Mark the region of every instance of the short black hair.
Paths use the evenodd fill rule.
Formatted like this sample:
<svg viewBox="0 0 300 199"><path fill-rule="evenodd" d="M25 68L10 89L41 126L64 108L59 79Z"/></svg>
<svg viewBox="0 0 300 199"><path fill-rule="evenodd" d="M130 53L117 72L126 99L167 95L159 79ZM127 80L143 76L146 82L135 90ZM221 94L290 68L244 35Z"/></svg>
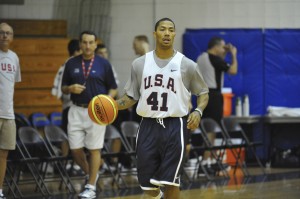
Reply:
<svg viewBox="0 0 300 199"><path fill-rule="evenodd" d="M105 44L101 44L103 43L99 44L98 44L95 50L96 53L99 49L101 49L106 48Z"/></svg>
<svg viewBox="0 0 300 199"><path fill-rule="evenodd" d="M216 36L215 36L211 38L208 43L207 49L210 49L217 45L219 45L223 40L223 38Z"/></svg>
<svg viewBox="0 0 300 199"><path fill-rule="evenodd" d="M75 52L80 50L79 40L77 39L71 39L68 44L68 48L69 56L73 56Z"/></svg>
<svg viewBox="0 0 300 199"><path fill-rule="evenodd" d="M169 21L173 23L174 27L175 30L175 23L173 22L174 21L169 18L165 17L166 18L163 18L159 20L156 22L154 31L156 31L158 26L159 26L160 22L165 21Z"/></svg>
<svg viewBox="0 0 300 199"><path fill-rule="evenodd" d="M148 37L145 35L138 35L134 37L136 38L135 39L139 41L145 41L143 42L149 43Z"/></svg>
<svg viewBox="0 0 300 199"><path fill-rule="evenodd" d="M86 31L81 32L80 36L79 37L79 41L81 42L82 41L82 37L84 34L93 35L94 35L95 39L96 42L97 40L97 34L96 36L95 32L86 30Z"/></svg>

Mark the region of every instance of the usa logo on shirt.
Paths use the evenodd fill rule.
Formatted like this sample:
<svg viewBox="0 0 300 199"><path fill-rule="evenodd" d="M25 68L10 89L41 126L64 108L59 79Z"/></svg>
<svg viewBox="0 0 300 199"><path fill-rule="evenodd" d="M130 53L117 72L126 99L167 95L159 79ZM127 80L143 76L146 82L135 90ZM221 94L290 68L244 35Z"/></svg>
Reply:
<svg viewBox="0 0 300 199"><path fill-rule="evenodd" d="M16 72L16 66L10 62L8 62L4 59L1 59L3 60L0 60L0 75L4 76L3 77L9 81L14 81L14 77Z"/></svg>
<svg viewBox="0 0 300 199"><path fill-rule="evenodd" d="M9 73L12 72L14 73L16 70L16 69L15 65L8 63L2 62L1 65L1 71Z"/></svg>

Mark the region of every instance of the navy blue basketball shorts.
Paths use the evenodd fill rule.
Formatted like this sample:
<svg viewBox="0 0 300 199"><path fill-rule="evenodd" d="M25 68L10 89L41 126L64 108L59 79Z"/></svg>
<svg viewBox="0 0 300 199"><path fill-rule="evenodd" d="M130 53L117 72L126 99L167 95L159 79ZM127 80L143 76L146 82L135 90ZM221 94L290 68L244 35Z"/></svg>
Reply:
<svg viewBox="0 0 300 199"><path fill-rule="evenodd" d="M138 178L140 185L143 190L154 190L161 186L167 185L178 186L180 185L180 177L183 167L188 136L187 127L187 117L177 118L179 117L173 118L168 118L161 119L149 118L143 118L140 124L140 127L137 138L137 164Z"/></svg>

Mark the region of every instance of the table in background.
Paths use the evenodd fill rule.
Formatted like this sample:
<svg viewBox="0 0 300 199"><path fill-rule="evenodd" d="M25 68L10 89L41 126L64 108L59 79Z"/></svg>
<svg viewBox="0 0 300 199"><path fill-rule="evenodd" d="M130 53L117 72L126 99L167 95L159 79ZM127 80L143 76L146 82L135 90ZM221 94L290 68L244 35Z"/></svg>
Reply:
<svg viewBox="0 0 300 199"><path fill-rule="evenodd" d="M264 116L263 119L266 134L270 134L268 136L270 139L269 146L268 159L270 162L273 154L273 150L277 147L282 149L286 149L291 148L296 146L300 146L300 117L290 117L286 116L282 117L278 117Z"/></svg>
<svg viewBox="0 0 300 199"><path fill-rule="evenodd" d="M233 116L228 116L229 118L233 118L235 120L239 123L242 124L246 124L251 125L257 123L261 120L262 117L260 115L256 115L242 116L235 116L231 115Z"/></svg>

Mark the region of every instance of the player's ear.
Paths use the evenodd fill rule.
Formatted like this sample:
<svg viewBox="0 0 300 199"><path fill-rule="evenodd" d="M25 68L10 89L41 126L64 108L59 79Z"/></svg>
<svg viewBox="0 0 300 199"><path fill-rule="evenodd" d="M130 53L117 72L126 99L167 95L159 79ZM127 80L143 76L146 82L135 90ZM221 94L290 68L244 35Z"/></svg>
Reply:
<svg viewBox="0 0 300 199"><path fill-rule="evenodd" d="M154 30L153 35L156 40L156 31L155 32Z"/></svg>

